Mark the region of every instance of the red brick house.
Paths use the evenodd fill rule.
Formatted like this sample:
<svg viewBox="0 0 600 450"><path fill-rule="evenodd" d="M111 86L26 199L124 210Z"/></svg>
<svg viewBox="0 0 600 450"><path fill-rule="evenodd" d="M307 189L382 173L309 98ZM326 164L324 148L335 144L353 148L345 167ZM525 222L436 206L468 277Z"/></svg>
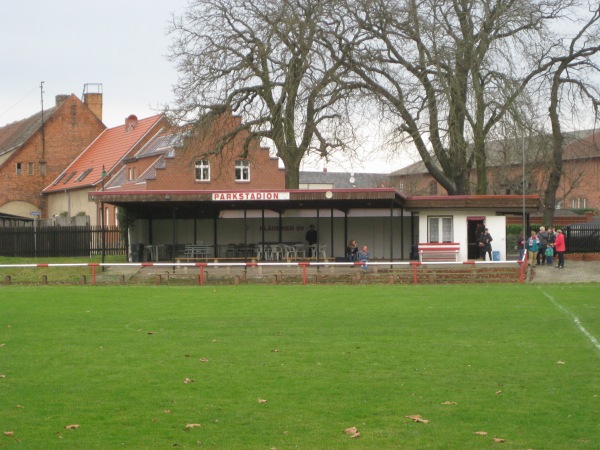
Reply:
<svg viewBox="0 0 600 450"><path fill-rule="evenodd" d="M488 144L488 195L518 195L523 193L523 152L525 161L525 177L526 193L543 196L551 164L551 141L549 136L541 136L534 139L497 141ZM592 208L600 211L600 132L592 129L576 132L566 133L563 157L563 167L560 186L557 192L557 209L567 209ZM389 174L393 186L409 195L446 195L445 191L429 173L421 161ZM476 175L474 170L471 175L473 190L475 185Z"/></svg>
<svg viewBox="0 0 600 450"><path fill-rule="evenodd" d="M189 131L177 129L165 129L136 153L125 159L119 171L106 185L106 190L234 190L281 189L285 187L284 170L279 168L277 158L271 157L268 148L262 147L256 139L250 141L247 155L241 155L244 141L247 137L246 133L238 135L232 142L228 143L220 154L213 154L217 139L228 131L240 125L241 118L231 115L223 115L213 120L202 132L200 137Z"/></svg>
<svg viewBox="0 0 600 450"><path fill-rule="evenodd" d="M102 190L104 185L108 184L112 175L122 170L125 160L169 128L169 123L163 115L156 115L140 120L134 115L130 115L125 120L123 125L104 130L90 145L80 149L80 153L43 191L44 196L47 200L49 216L64 214L69 217L80 215L88 215L92 224L102 225L100 206L88 200L88 191ZM110 226L117 224L116 211L112 205L104 204L104 224Z"/></svg>
<svg viewBox="0 0 600 450"><path fill-rule="evenodd" d="M106 128L102 121L102 93L85 93L83 102L73 94L56 96L56 105L23 120L12 123L0 128L0 212L29 218L31 212L39 212L42 219L48 216L46 198L39 193L54 179Z"/></svg>

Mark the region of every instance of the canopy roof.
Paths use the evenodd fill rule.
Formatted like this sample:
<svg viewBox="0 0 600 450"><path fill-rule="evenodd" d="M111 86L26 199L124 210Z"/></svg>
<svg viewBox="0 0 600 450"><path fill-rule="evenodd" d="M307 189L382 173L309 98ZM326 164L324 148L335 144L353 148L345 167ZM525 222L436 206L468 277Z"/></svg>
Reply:
<svg viewBox="0 0 600 450"><path fill-rule="evenodd" d="M89 193L90 200L127 208L138 217L149 219L172 218L175 210L178 218L205 218L217 216L220 211L243 210L268 210L279 212L294 210L333 209L346 212L352 209L384 209L401 208L415 212L431 209L487 209L502 214L520 214L525 209L527 213L537 212L541 206L539 196L504 195L500 196L444 196L408 197L394 189L388 188L375 188L371 189L288 190L220 191L98 191Z"/></svg>

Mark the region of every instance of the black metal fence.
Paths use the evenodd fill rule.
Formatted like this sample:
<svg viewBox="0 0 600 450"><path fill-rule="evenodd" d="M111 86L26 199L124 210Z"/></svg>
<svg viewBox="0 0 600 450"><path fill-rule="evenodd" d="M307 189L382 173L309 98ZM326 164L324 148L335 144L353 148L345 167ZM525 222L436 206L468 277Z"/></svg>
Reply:
<svg viewBox="0 0 600 450"><path fill-rule="evenodd" d="M124 241L117 226L106 226L103 231L101 227L83 226L45 226L43 227L0 227L0 256L19 257L72 257L101 255L103 247L106 255L122 255L127 254Z"/></svg>
<svg viewBox="0 0 600 450"><path fill-rule="evenodd" d="M600 223L583 223L581 224L577 224L569 225L564 228L566 247L566 253L591 253L600 252Z"/></svg>

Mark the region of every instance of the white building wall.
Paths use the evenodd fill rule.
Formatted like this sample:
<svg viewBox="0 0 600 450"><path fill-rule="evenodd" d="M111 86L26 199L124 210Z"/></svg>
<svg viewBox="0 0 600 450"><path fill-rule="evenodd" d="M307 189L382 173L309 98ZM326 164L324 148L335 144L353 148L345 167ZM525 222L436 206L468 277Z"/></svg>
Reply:
<svg viewBox="0 0 600 450"><path fill-rule="evenodd" d="M496 216L494 212L482 210L472 211L474 210L459 210L449 211L445 209L436 210L435 209L424 211L419 214L419 242L428 242L428 217L453 217L453 242L460 243L459 261L468 261L468 248L467 244L469 239L468 232L468 217L479 216L485 217L485 225L493 239L492 244L492 251L500 251L500 261L506 260L506 216Z"/></svg>
<svg viewBox="0 0 600 450"><path fill-rule="evenodd" d="M84 190L80 190L53 193L48 195L48 216L50 217L58 215L66 211L69 217L75 216L82 212L90 217L90 222L93 224L97 223L98 205L94 202L89 201L88 193L88 189Z"/></svg>

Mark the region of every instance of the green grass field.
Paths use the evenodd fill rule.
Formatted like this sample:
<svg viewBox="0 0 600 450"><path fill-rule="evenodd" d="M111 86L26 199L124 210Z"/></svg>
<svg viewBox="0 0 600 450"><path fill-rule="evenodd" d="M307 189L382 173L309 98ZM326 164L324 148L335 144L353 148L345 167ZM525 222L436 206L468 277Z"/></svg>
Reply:
<svg viewBox="0 0 600 450"><path fill-rule="evenodd" d="M528 449L600 449L600 298L598 285L316 286L241 286L170 287L10 286L0 287L0 434L0 448L44 449L183 448L239 449ZM356 426L361 437L353 438L343 430ZM411 421L410 415L419 415L429 423Z"/></svg>

